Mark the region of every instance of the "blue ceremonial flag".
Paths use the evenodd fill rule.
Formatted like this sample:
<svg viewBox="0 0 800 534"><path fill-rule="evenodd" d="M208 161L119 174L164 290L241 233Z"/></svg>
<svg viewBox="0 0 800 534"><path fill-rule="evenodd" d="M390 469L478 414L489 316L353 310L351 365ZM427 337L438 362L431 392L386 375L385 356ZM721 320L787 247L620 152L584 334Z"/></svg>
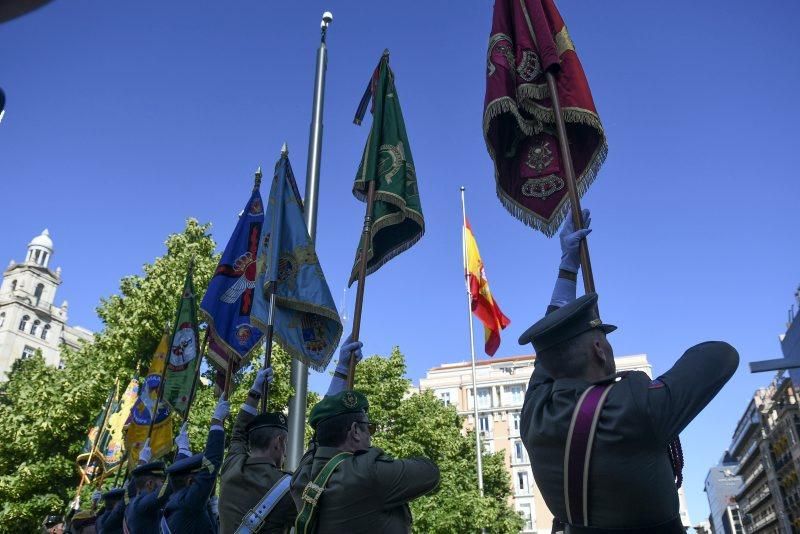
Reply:
<svg viewBox="0 0 800 534"><path fill-rule="evenodd" d="M265 331L269 320L269 300L271 292L275 291L274 339L288 354L320 372L325 370L340 340L343 328L329 288L326 281L303 217L303 206L287 155L284 151L276 166L260 241L257 288L252 314L252 322Z"/></svg>
<svg viewBox="0 0 800 534"><path fill-rule="evenodd" d="M224 371L233 359L233 372L259 348L263 335L262 331L251 323L251 318L256 290L258 244L264 221L264 206L259 190L261 174L259 169L251 196L242 212L200 306L201 316L209 323L210 337L208 345L208 356L215 365Z"/></svg>

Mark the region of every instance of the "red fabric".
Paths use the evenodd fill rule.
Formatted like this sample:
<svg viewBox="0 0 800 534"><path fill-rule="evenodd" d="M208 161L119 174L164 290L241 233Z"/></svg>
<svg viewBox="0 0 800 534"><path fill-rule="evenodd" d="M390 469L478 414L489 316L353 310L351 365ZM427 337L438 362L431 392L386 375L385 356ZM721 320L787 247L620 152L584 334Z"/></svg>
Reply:
<svg viewBox="0 0 800 534"><path fill-rule="evenodd" d="M567 184L555 129L555 121L545 71L555 73L560 103L564 114L579 194L583 193L593 180L607 153L606 140L581 63L571 45L564 23L552 0L496 0L487 59L487 79L483 127L488 150L494 162L498 196L509 211L529 225L551 236L555 234L568 208ZM559 43L563 49L559 55Z"/></svg>

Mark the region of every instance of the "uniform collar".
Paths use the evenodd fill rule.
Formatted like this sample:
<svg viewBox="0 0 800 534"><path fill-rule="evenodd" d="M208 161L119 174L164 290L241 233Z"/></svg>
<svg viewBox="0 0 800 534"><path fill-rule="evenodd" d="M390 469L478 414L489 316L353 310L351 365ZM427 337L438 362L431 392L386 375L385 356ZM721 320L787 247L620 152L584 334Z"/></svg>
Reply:
<svg viewBox="0 0 800 534"><path fill-rule="evenodd" d="M622 371L602 378L594 381L588 381L582 378L562 378L554 380L553 389L555 391L572 390L583 390L590 385L597 385L610 383L625 376L628 372Z"/></svg>
<svg viewBox="0 0 800 534"><path fill-rule="evenodd" d="M277 466L273 462L268 459L264 457L260 457L256 458L248 457L249 458L245 461L245 465L269 465L277 469Z"/></svg>

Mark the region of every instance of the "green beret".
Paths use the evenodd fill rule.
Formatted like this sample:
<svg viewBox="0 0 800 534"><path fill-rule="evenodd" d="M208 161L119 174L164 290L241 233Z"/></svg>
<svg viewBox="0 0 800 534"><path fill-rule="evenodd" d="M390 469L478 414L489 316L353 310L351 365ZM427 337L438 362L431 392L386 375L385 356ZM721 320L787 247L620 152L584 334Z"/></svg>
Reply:
<svg viewBox="0 0 800 534"><path fill-rule="evenodd" d="M607 334L616 330L616 326L606 324L600 319L597 307L598 295L594 293L589 293L571 302L547 315L529 328L520 336L519 341L520 345L532 343L537 354L592 329L598 329Z"/></svg>
<svg viewBox="0 0 800 534"><path fill-rule="evenodd" d="M316 429L317 425L321 422L336 416L349 413L367 413L369 406L368 398L360 392L347 390L333 395L326 396L312 408L309 419L309 423L312 429Z"/></svg>

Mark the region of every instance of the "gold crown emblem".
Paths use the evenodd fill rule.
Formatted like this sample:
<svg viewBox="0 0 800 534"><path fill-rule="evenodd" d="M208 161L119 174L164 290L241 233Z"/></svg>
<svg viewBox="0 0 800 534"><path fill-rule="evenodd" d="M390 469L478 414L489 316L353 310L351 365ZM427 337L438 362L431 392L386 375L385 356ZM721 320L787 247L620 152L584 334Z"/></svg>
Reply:
<svg viewBox="0 0 800 534"><path fill-rule="evenodd" d="M342 402L345 407L349 409L353 409L358 405L358 401L356 397L353 392L346 392L342 398Z"/></svg>

